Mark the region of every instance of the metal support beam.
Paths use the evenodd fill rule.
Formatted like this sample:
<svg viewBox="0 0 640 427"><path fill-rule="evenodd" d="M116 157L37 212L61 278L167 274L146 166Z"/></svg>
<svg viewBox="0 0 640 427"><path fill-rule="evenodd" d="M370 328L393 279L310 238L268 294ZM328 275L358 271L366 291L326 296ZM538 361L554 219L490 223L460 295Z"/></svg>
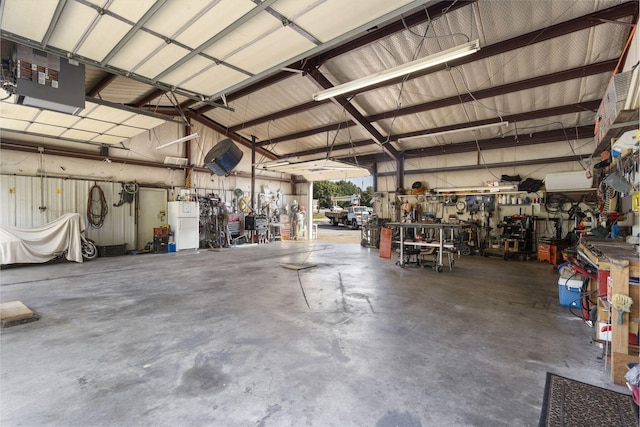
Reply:
<svg viewBox="0 0 640 427"><path fill-rule="evenodd" d="M284 135L280 137L273 138L266 141L262 141L258 143L259 147L267 146L281 142L286 141L293 140L321 133L340 130L345 128L358 125L355 121L345 121L347 122L335 123L316 128L310 129L303 131L297 132L293 134ZM325 152L327 147L324 147Z"/></svg>
<svg viewBox="0 0 640 427"><path fill-rule="evenodd" d="M67 0L59 0L52 18L50 22L47 30L41 42L41 48L46 47L59 21L61 15L66 5Z"/></svg>
<svg viewBox="0 0 640 427"><path fill-rule="evenodd" d="M581 155L574 155L563 157L561 157L534 159L510 162L504 162L488 164L478 164L437 168L423 169L406 171L404 175L430 174L476 170L489 168L490 169L502 168L506 167L510 168L522 166L571 162L580 161L591 158L591 154L585 154ZM377 175L379 176L390 176L394 175L394 172L384 172Z"/></svg>
<svg viewBox="0 0 640 427"><path fill-rule="evenodd" d="M208 99L205 95L169 86L169 85L153 81L148 78L126 70L110 66L106 67L102 67L98 61L64 50L49 45L43 48L40 43L6 31L0 29L0 38L30 47L42 50L48 53L61 57L65 57L69 59L73 59L85 64L91 65L105 71L132 79L132 80L156 87L164 92L168 92L172 91L178 95L191 99L198 102L203 102L221 108L232 111L233 109L225 105L219 104ZM80 2L85 0L75 0Z"/></svg>
<svg viewBox="0 0 640 427"><path fill-rule="evenodd" d="M578 113L587 111L595 113L600 105L601 100L595 100L586 102L562 106L510 115L502 116L502 120L512 123L517 122L574 113ZM452 125L429 129L427 132L410 132L402 134L393 135L393 139L399 139L421 135L428 133L442 132L457 129L463 127L473 127L485 125L496 122L496 119L485 119L466 123L464 126L458 125ZM449 144L453 146L458 144Z"/></svg>
<svg viewBox="0 0 640 427"><path fill-rule="evenodd" d="M616 19L631 16L638 11L638 2L631 1L600 11L595 12L567 21L509 39L484 47L474 54L425 70L416 72L409 75L408 79L411 80L444 70L449 67L456 67L529 46L533 44L548 40L603 24L599 19ZM353 95L376 89L401 83L407 76L403 76L391 80L354 91Z"/></svg>
<svg viewBox="0 0 640 427"><path fill-rule="evenodd" d="M368 134L375 143L382 148L383 152L396 162L397 183L401 186L403 185L403 178L404 160L403 155L396 150L391 144L389 139L384 137L351 103L349 99L343 96L338 96L330 99L337 105L341 106L349 117L367 134ZM327 89L333 87L326 77L316 71L307 74L315 83L323 89Z"/></svg>
<svg viewBox="0 0 640 427"><path fill-rule="evenodd" d="M516 122L526 120L531 120L565 114L577 113L587 111L591 111L595 112L602 101L600 100L591 101L563 106L511 115L502 117L505 121ZM448 130L459 126L450 126L428 129L402 134L392 135L390 139L395 141L399 138L413 136L425 133ZM361 140L333 146L333 151L337 151L349 149L356 147L364 147L372 144L369 140ZM297 155L304 156L326 153L326 147L318 148L298 152ZM448 145L448 150L453 149L462 144L468 144L472 147L471 151L476 150L475 141L469 141L467 142L459 143ZM463 124L466 126L473 126L486 124L486 120ZM408 155L413 154L414 150L403 151L404 155ZM567 135L573 134L573 127L567 130ZM439 146L431 149L441 152L442 148ZM593 127L591 126L591 133L593 136ZM363 156L358 156L360 162ZM504 138L499 139L504 141Z"/></svg>
<svg viewBox="0 0 640 427"><path fill-rule="evenodd" d="M560 129L536 133L524 133L520 135L512 134L508 136L482 140L477 142L475 140L459 143L435 146L405 151L404 153L407 158L418 157L433 156L447 154L457 154L477 151L479 146L480 150L504 149L519 146L542 144L543 143L562 141L568 141L580 139L593 138L593 126L582 126L575 128Z"/></svg>
<svg viewBox="0 0 640 427"><path fill-rule="evenodd" d="M141 108L143 107L153 100L164 95L165 91L163 90L158 89L154 89L148 93L141 99L140 99L134 104L132 106L137 108Z"/></svg>
<svg viewBox="0 0 640 427"><path fill-rule="evenodd" d="M63 148L44 144L37 142L17 141L2 139L0 146L0 150L6 150L31 153L38 153L40 148L44 149L43 154L69 158L89 160L100 162L104 161L104 157L97 152L80 151L76 149ZM177 170L183 170L184 167L156 162L145 161L128 158L121 158L109 156L109 160L114 163L124 164L137 166ZM266 181L275 181L285 183L305 182L273 176L256 177ZM192 170L201 173L212 173L208 168L200 167L193 167ZM237 177L250 178L250 174L245 172L237 172Z"/></svg>
<svg viewBox="0 0 640 427"><path fill-rule="evenodd" d="M374 122L385 119L406 115L410 115L445 107L457 105L461 102L469 102L494 97L547 85L571 80L613 71L617 63L616 59L610 60L558 72L547 75L519 81L491 88L480 90L471 94L457 95L446 98L371 115L364 119L369 122ZM325 132L331 126L335 129L337 125L329 125L271 139L270 143L277 143ZM404 134L392 135L389 139L394 141L401 137L407 137L432 132L460 127L462 125L453 125L446 127L412 132ZM341 129L349 126L349 122L344 122L339 125ZM467 122L464 126L471 126ZM351 123L350 127L356 125ZM335 150L341 147L334 147ZM597 106L592 110L597 110Z"/></svg>
<svg viewBox="0 0 640 427"><path fill-rule="evenodd" d="M289 108L264 116L238 124L229 128L229 131L234 132L251 127L256 125L292 115L315 108L316 108L331 102L329 99L321 101L312 101Z"/></svg>
<svg viewBox="0 0 640 427"><path fill-rule="evenodd" d="M423 11L416 12L404 18L404 21L399 19L390 24L375 29L362 36L304 61L304 63L312 63L318 66L332 58L375 42L388 36L405 30L405 24L408 26L414 26L420 24L429 20L429 16L433 21L447 13L469 5L474 3L478 0L445 0L432 5L427 8L428 15ZM270 76L261 78L257 81L249 85L234 91L227 95L227 101L230 102L245 96L290 77L292 73L285 71L280 71ZM197 114L202 114L217 107L211 105L207 105L197 110ZM285 68L302 69L302 61L296 61Z"/></svg>
<svg viewBox="0 0 640 427"><path fill-rule="evenodd" d="M468 141L454 144L450 144L444 147L439 146L404 151L405 158L411 159L472 152L477 151L479 146L482 151L491 150L498 150L563 141L579 140L593 138L593 126L582 126L575 128L560 129L521 135L516 139L514 135L504 138L491 138L477 141ZM365 165L391 161L381 154L368 155L358 156L358 161L360 165ZM346 163L351 163L351 156L337 157L335 158Z"/></svg>
<svg viewBox="0 0 640 427"><path fill-rule="evenodd" d="M373 192L377 192L378 190L378 164L375 160L372 165L371 170L372 182Z"/></svg>
<svg viewBox="0 0 640 427"><path fill-rule="evenodd" d="M135 24L131 27L127 33L111 50L103 59L100 64L104 68L118 52L125 46L148 21L164 4L168 0L157 0Z"/></svg>
<svg viewBox="0 0 640 427"><path fill-rule="evenodd" d="M355 108L345 96L338 96L331 99L334 103L343 109L346 113L364 132L370 136L373 141L381 147L383 151L389 155L393 160L400 161L401 155L377 129ZM327 89L333 87L330 81L323 75L313 70L308 70L312 72L305 74L322 89Z"/></svg>
<svg viewBox="0 0 640 427"><path fill-rule="evenodd" d="M255 212L255 173L256 151L256 141L257 139L255 135L251 135L251 204L252 212Z"/></svg>
<svg viewBox="0 0 640 427"><path fill-rule="evenodd" d="M617 63L617 59L613 59L597 63L578 67L528 79L518 81L486 89L476 91L471 94L466 93L425 103L414 105L369 116L367 119L373 122L389 118L405 115L410 115L418 113L460 104L462 102L470 102L476 100L489 98L548 85L554 84L604 73L609 73L613 71Z"/></svg>
<svg viewBox="0 0 640 427"><path fill-rule="evenodd" d="M229 25L209 39L183 57L171 66L167 68L153 78L154 83L160 81L161 79L189 61L196 56L199 55L215 43L229 36L234 31L261 13L267 8L273 4L276 0L264 0L260 2L256 2L256 6L247 13Z"/></svg>
<svg viewBox="0 0 640 427"><path fill-rule="evenodd" d="M187 117L200 123L210 128L216 132L227 137L240 144L250 149L253 147L251 141L235 133L230 133L227 128L212 120L206 117L189 112L188 111ZM278 157L269 151L261 148L255 150L263 156L270 160L276 160Z"/></svg>
<svg viewBox="0 0 640 427"><path fill-rule="evenodd" d="M109 73L102 79L93 87L86 93L86 96L91 97L95 97L110 84L117 78L117 76Z"/></svg>

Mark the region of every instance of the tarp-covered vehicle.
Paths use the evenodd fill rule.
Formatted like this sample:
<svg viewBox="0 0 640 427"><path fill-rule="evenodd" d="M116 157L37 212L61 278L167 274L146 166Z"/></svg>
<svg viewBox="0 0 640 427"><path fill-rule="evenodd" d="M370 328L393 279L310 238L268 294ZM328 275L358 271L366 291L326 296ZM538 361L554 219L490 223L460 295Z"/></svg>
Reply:
<svg viewBox="0 0 640 427"><path fill-rule="evenodd" d="M56 258L65 258L70 261L81 262L85 259L94 259L97 255L97 249L94 242L84 237L85 224L81 214L71 213L62 216L53 221L38 227L30 228L21 228L4 226L0 227L0 265L31 263L43 263Z"/></svg>

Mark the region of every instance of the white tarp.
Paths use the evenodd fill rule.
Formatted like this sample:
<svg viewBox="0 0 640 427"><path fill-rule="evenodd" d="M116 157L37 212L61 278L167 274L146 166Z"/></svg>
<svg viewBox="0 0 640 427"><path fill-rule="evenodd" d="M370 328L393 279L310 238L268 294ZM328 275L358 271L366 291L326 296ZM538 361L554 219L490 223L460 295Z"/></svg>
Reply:
<svg viewBox="0 0 640 427"><path fill-rule="evenodd" d="M81 232L84 228L84 221L80 214L73 213L62 216L51 222L39 227L32 228L0 227L0 261L2 265L18 263L42 263L54 259L56 255L66 251L66 259L70 261L83 262L81 243Z"/></svg>

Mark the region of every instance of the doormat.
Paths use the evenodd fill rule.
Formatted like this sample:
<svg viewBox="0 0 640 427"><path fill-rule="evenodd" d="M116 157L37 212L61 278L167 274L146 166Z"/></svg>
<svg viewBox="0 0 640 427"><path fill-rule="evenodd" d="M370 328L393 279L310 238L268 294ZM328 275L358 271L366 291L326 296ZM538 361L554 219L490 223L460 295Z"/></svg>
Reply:
<svg viewBox="0 0 640 427"><path fill-rule="evenodd" d="M631 396L556 375L551 373L547 373L543 404L539 423L539 427L621 426L638 427L638 414Z"/></svg>

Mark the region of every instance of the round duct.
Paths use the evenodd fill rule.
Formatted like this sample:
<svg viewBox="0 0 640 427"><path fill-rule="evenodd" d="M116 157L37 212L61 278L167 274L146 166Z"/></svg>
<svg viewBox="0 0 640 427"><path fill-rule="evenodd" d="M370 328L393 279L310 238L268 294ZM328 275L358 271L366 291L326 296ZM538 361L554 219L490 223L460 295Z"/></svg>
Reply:
<svg viewBox="0 0 640 427"><path fill-rule="evenodd" d="M231 139L224 139L214 146L206 155L204 161L205 165L213 172L217 175L221 176L229 174L233 168L235 168L243 157L243 152L233 143Z"/></svg>

